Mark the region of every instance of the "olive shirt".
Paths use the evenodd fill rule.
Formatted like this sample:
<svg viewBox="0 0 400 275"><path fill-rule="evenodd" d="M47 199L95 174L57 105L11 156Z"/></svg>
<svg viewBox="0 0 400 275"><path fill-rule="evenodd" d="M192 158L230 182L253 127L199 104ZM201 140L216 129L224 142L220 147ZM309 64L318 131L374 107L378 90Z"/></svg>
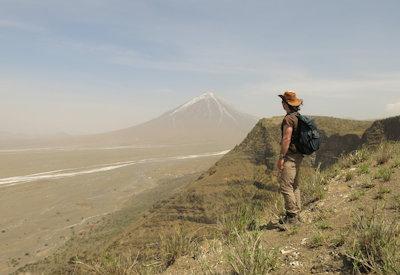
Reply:
<svg viewBox="0 0 400 275"><path fill-rule="evenodd" d="M294 112L286 115L283 120L281 126L281 133L283 138L283 130L285 126L288 126L293 128L292 137L287 154L287 155L298 154L298 152L294 143L294 136L295 138L298 134L298 119L297 115L299 115L298 112Z"/></svg>

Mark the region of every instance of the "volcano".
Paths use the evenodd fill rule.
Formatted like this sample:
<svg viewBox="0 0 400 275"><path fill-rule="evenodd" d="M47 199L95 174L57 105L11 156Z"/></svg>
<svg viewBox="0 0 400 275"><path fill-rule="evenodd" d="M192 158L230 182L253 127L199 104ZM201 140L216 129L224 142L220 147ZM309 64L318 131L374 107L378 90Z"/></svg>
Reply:
<svg viewBox="0 0 400 275"><path fill-rule="evenodd" d="M252 128L256 124L257 118L251 115L240 112L230 105L219 98L213 92L208 92L194 98L172 110L166 112L160 116L147 122L128 128L98 135L97 138L101 140L104 139L121 145L128 144L169 144L192 143L214 143L234 144L240 142Z"/></svg>

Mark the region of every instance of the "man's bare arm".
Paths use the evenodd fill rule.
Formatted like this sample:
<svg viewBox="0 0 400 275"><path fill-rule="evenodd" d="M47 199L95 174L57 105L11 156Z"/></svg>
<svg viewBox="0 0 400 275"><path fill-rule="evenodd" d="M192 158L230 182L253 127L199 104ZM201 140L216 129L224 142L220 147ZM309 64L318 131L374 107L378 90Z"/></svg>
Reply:
<svg viewBox="0 0 400 275"><path fill-rule="evenodd" d="M286 155L288 151L291 141L293 131L293 127L289 126L284 126L283 131L283 135L281 143L281 146L280 157L282 157Z"/></svg>

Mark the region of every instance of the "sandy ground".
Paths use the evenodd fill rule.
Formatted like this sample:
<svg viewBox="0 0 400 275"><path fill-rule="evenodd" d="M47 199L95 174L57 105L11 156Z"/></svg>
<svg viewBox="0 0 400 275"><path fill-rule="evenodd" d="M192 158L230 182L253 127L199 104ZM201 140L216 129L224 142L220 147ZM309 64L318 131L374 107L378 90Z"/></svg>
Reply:
<svg viewBox="0 0 400 275"><path fill-rule="evenodd" d="M207 146L181 146L175 147L141 148L121 148L73 149L7 150L0 151L0 274L11 272L22 265L48 255L82 227L89 226L105 215L119 209L127 199L136 194L155 187L161 179L172 178L205 170L224 154L226 148Z"/></svg>

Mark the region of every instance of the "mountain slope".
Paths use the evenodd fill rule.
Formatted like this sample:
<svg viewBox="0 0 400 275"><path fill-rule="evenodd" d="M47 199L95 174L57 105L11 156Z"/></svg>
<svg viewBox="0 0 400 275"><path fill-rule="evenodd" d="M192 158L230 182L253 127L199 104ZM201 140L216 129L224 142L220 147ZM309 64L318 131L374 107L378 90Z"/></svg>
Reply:
<svg viewBox="0 0 400 275"><path fill-rule="evenodd" d="M392 143L383 143L372 149L366 147L342 158L328 170L315 174L313 179L309 180L303 177L302 186L306 194L310 183L319 183L323 188L323 193L317 200L304 205L302 215L303 223L299 226L287 226L286 231L282 233L282 227L276 227L268 220L277 220L273 217L267 216L262 211L258 213L252 212L250 220L243 212L239 217L251 223L254 218L258 224L264 224L260 230L240 230L240 222L233 222L231 229L236 235L233 241L225 237L203 241L198 249L191 249L188 253L177 258L164 274L191 274L210 273L227 274L231 272L238 274L266 274L262 270L274 274L400 274L400 252L397 247L400 243L400 223L399 219L400 203L400 187L397 183L400 178L400 142ZM314 191L315 196L319 192Z"/></svg>
<svg viewBox="0 0 400 275"><path fill-rule="evenodd" d="M154 260L160 252L159 241L160 235L175 234L176 227L188 232L196 232L204 236L209 236L224 216L235 212L239 205L245 203L258 205L264 207L275 200L277 190L273 172L273 168L279 148L279 124L283 117L260 120L240 145L238 145L196 180L188 184L172 197L158 203L140 220L126 226L125 231L109 238L95 249L83 246L83 240L78 238L77 243L81 244L77 250L67 249L56 254L55 259L58 259L58 263L54 263L54 258L36 265L27 268L27 270L45 270L50 273L64 273L76 267L73 259L69 261L59 259L69 259L77 254L88 262L105 257L116 257L125 251L129 251L140 254L139 260L143 262ZM360 134L371 124L363 122L324 117L315 117L316 121L324 133L323 147L330 142L337 145L328 147L333 159L345 152L360 145ZM343 132L357 137L357 142L344 149L340 148L341 139ZM88 235L87 243L95 244L96 235ZM309 158L307 162L314 163L316 158ZM332 142L330 138L334 135L338 136Z"/></svg>

